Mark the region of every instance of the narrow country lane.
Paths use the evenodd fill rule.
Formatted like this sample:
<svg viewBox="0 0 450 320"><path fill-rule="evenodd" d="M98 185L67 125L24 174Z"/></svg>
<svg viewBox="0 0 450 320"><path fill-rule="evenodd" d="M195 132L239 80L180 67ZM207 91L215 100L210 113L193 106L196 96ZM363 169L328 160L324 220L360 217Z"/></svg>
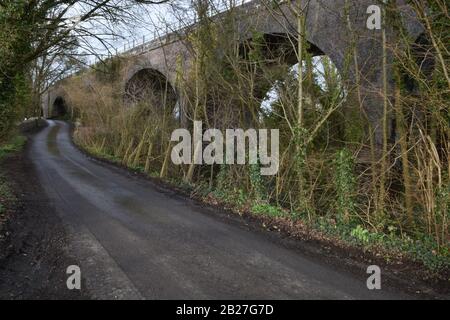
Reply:
<svg viewBox="0 0 450 320"><path fill-rule="evenodd" d="M189 201L160 191L150 182L134 178L120 169L91 160L71 144L69 124L59 121L49 121L49 126L32 138L30 156L37 169L40 181L68 230L69 236L68 254L75 256L80 263L83 282L94 298L151 299L334 299L409 298L387 290L369 291L366 286L366 274L362 273L360 277L334 270L332 266L312 260L297 250L288 249L262 233L249 230L243 225L228 222L218 215L212 214Z"/></svg>

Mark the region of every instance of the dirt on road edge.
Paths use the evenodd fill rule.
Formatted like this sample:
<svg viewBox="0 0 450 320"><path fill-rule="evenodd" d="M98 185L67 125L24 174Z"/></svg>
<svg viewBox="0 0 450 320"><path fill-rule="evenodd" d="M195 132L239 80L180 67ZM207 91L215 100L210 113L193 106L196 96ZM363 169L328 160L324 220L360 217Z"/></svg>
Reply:
<svg viewBox="0 0 450 320"><path fill-rule="evenodd" d="M89 293L85 290L68 290L66 285L67 277L66 271L68 266L79 264L67 251L67 235L62 222L52 205L50 200L41 186L34 167L27 156L29 145L29 141L25 146L24 150L8 156L0 162L0 173L14 196L14 200L5 204L6 209L2 215L0 230L0 299L90 299Z"/></svg>

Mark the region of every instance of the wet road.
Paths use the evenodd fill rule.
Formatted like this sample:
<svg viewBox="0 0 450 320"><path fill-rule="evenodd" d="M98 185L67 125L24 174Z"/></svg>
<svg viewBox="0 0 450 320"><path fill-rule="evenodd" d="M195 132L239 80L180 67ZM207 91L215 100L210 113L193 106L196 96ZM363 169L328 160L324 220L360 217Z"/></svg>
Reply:
<svg viewBox="0 0 450 320"><path fill-rule="evenodd" d="M144 299L266 299L311 299L404 298L385 289L378 291L369 291L366 286L366 273L359 277L334 270L332 266L312 260L296 250L287 249L262 233L251 231L235 223L230 223L181 198L158 191L152 183L132 177L119 169L90 160L71 144L68 124L58 121L49 121L50 125L32 138L30 156L36 167L42 184L68 230L69 238L66 250L69 255L75 256L80 263L84 288L88 289L94 298Z"/></svg>

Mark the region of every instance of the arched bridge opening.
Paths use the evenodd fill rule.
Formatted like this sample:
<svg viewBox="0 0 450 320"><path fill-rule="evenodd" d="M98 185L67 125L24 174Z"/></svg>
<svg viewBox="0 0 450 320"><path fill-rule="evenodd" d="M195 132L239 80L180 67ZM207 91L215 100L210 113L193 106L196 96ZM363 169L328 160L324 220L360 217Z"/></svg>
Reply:
<svg viewBox="0 0 450 320"><path fill-rule="evenodd" d="M268 119L272 125L277 126L287 118L291 123L298 123L298 89L299 83L298 78L301 74L303 80L303 109L306 123L312 125L313 119L333 106L344 104L347 94L342 72L338 67L340 61L335 61L335 57L330 56L320 46L305 40L301 68L299 62L297 37L293 34L283 33L263 34L253 36L240 45L240 54L246 60L258 66L256 81L253 91L259 107L258 113L260 117ZM329 130L337 140L343 137L346 125L338 121L331 121ZM341 110L337 110L336 115L330 116L330 120L339 115Z"/></svg>
<svg viewBox="0 0 450 320"><path fill-rule="evenodd" d="M165 75L154 69L148 68L144 68L135 73L125 84L125 104L132 107L139 107L150 113L160 116L164 114L167 115L171 115L174 119L179 114L178 105L178 98L175 90Z"/></svg>
<svg viewBox="0 0 450 320"><path fill-rule="evenodd" d="M58 96L54 101L52 107L51 117L54 118L60 118L64 117L68 114L69 110L68 106L65 99L61 96Z"/></svg>

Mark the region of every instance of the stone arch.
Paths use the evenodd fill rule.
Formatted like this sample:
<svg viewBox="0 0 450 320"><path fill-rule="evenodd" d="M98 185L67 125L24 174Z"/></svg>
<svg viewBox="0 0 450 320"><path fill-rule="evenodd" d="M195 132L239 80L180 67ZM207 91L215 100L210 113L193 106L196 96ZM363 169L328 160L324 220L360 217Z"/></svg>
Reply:
<svg viewBox="0 0 450 320"><path fill-rule="evenodd" d="M321 0L309 0L305 10L306 16L305 24L306 32L306 41L309 45L310 52L314 55L327 55L333 63L342 75L344 73L345 59L345 52L348 48L349 42L346 21L343 16L344 8L344 0L335 0L331 6ZM297 47L297 19L290 6L282 3L275 14L265 8L257 6L260 9L245 11L248 15L243 22L239 22L240 36L240 41L246 41L252 38L254 32L264 34L266 38L290 39L285 41L292 47ZM361 6L362 11L355 15L364 18L367 7ZM296 62L295 51L291 50L290 62L294 65L294 59ZM295 1L291 4L295 7ZM365 27L365 20L358 23L364 22Z"/></svg>
<svg viewBox="0 0 450 320"><path fill-rule="evenodd" d="M69 109L66 101L64 97L60 95L59 94L54 100L52 104L52 109L51 116L55 118L59 117L63 117L67 115L69 111Z"/></svg>
<svg viewBox="0 0 450 320"><path fill-rule="evenodd" d="M279 113L275 106L281 102L296 104L297 95L295 89L295 94L286 94L287 88L292 88L292 85L297 85L297 81L299 66L298 59L296 51L297 47L297 40L292 38L289 34L263 34L269 47L273 46L276 47L267 49L275 56L267 56L269 61L277 59L277 55L285 55L274 64L277 66L279 62L284 65L281 69L282 73L278 73L276 78L271 80L270 87L265 87L261 93L257 96L261 101L259 112L259 116L269 118ZM337 66L338 59L334 58L327 54L316 44L306 40L307 51L312 56L311 65L314 81L304 88L303 92L304 100L305 120L309 117L305 114L313 114L328 104L332 97L339 91L339 101L344 104L347 99L347 84L344 80L344 75L342 69ZM339 140L344 134L346 125L342 119L334 121L341 116L336 114L332 116L327 124L331 129L333 139ZM306 68L306 58L303 62L303 68ZM281 50L277 50L277 47L286 47ZM331 75L329 79L326 74ZM270 121L275 121L273 117Z"/></svg>
<svg viewBox="0 0 450 320"><path fill-rule="evenodd" d="M127 72L123 86L124 98L125 105L132 106L142 102L146 103L157 111L175 112L178 104L178 95L176 90L167 76L160 70L151 66L145 65L139 65L132 68Z"/></svg>
<svg viewBox="0 0 450 320"><path fill-rule="evenodd" d="M52 87L46 92L45 92L41 98L41 112L43 117L48 118L60 117L72 112L70 105L69 96L61 83L57 83L56 85Z"/></svg>
<svg viewBox="0 0 450 320"><path fill-rule="evenodd" d="M269 33L261 32L260 35L263 39L263 53L268 59L280 57L278 56L283 55L283 61L292 64L297 64L297 59L296 52L295 52L297 45L297 40L290 35L286 32L282 33L280 32ZM324 55L328 55L317 45L313 42L307 40L308 46L308 52L315 56ZM248 37L243 41L248 43L253 40L252 37ZM245 55L245 51L240 53ZM241 47L241 50L246 50Z"/></svg>
<svg viewBox="0 0 450 320"><path fill-rule="evenodd" d="M297 46L297 40L291 34L287 33L275 32L277 33L264 33L259 35L263 38L262 54L268 62L268 68L272 63L275 67L281 64L287 67L285 74L277 74L277 79L271 79L270 87L262 88L262 92L257 93L257 98L262 100L269 91L274 88L274 83L280 81L286 80L285 76L292 73L294 69L294 66L296 71L298 67ZM335 68L336 68L339 75L339 79L342 80L343 72L341 60L332 52L327 55L328 50L316 44L318 42L312 42L307 39L306 42L307 51L313 58L314 70L317 71L317 65L321 65L322 61L319 57L327 57L330 64ZM244 41L247 42L251 42L253 38L249 38Z"/></svg>

